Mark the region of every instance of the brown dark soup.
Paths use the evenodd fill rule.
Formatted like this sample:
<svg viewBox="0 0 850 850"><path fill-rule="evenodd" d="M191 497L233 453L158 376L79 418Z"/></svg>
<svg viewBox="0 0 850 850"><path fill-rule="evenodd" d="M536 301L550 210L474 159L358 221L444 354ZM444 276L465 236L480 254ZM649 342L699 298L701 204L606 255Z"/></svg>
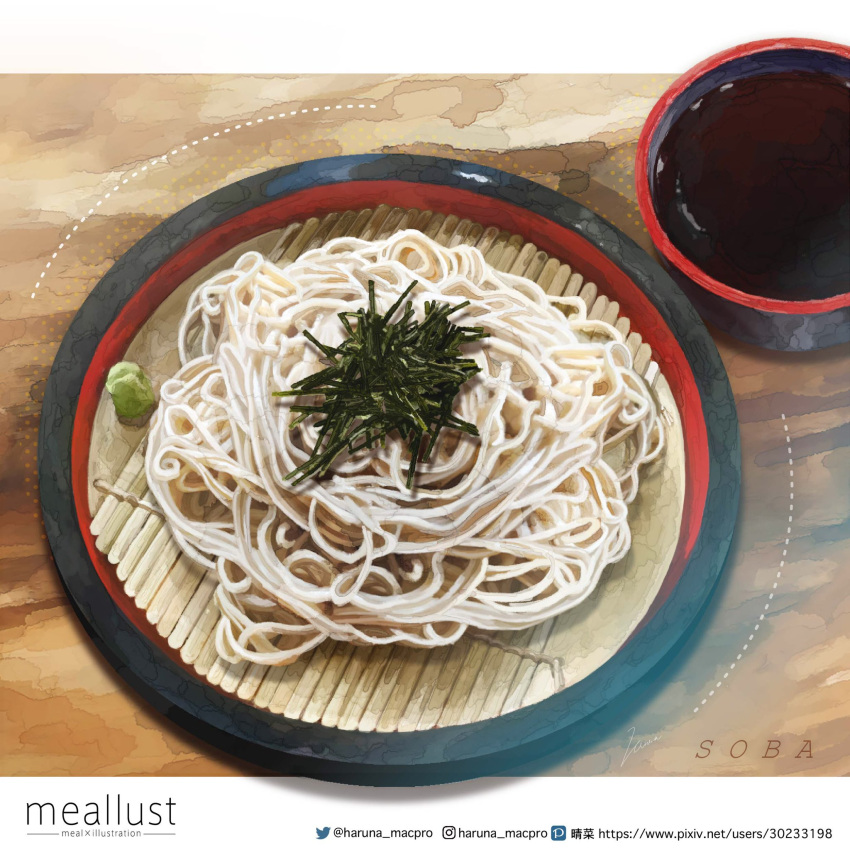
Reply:
<svg viewBox="0 0 850 850"><path fill-rule="evenodd" d="M687 108L673 124L660 147L652 188L659 221L681 253L714 279L751 295L796 301L827 298L850 291L850 90L847 79L821 72L775 72L720 85Z"/></svg>

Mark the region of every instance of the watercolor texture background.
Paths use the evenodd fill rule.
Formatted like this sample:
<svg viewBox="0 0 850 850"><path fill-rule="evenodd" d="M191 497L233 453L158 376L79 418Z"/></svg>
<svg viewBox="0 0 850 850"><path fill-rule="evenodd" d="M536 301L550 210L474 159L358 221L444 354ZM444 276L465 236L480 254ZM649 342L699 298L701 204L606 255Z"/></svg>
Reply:
<svg viewBox="0 0 850 850"><path fill-rule="evenodd" d="M588 206L653 252L636 207L632 165L639 128L672 75L434 77L8 76L0 78L0 265L0 642L0 773L7 775L229 775L260 772L201 743L147 707L102 660L70 610L52 564L40 520L35 459L41 394L58 342L87 292L126 249L167 216L217 187L269 168L320 156L387 151L434 154L487 164L535 180ZM847 707L850 697L850 358L844 349L788 355L756 349L713 331L736 395L742 438L742 505L729 562L710 608L691 639L667 667L650 696L623 713L608 735L589 744L583 755L566 763L555 754L524 772L558 775L838 775L850 770ZM728 752L735 741L747 741L747 752L736 760ZM703 740L714 741L709 758L696 758ZM770 740L781 742L776 758L763 758ZM811 740L811 758L794 757Z"/></svg>

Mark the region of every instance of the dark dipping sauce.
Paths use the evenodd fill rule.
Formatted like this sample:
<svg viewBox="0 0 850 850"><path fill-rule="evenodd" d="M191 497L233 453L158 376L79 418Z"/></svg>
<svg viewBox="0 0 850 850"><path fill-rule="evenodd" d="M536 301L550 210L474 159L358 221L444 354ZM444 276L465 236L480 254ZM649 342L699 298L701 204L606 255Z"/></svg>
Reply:
<svg viewBox="0 0 850 850"><path fill-rule="evenodd" d="M746 293L775 299L795 301L824 299L850 291L850 90L847 79L821 72L776 72L723 84L694 103L676 120L660 146L653 183L655 209L662 226L681 253L715 280Z"/></svg>

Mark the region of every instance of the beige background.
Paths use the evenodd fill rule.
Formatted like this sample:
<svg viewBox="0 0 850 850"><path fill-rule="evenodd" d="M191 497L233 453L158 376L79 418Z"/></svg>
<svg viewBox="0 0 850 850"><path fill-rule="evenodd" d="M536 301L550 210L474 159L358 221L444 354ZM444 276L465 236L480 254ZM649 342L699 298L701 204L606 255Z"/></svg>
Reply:
<svg viewBox="0 0 850 850"><path fill-rule="evenodd" d="M0 773L17 775L122 774L221 775L258 771L207 747L149 709L108 669L76 621L54 572L40 520L35 472L38 414L43 386L59 340L87 292L125 250L166 216L216 187L269 167L321 156L382 150L440 154L484 163L534 179L591 207L651 250L634 202L633 157L640 125L672 76L314 77L69 76L0 78L0 262L4 271L0 297L0 689ZM559 774L842 774L850 767L847 709L850 693L850 575L847 568L850 531L850 358L841 350L792 355L760 351L713 332L732 381L741 422L743 461L742 507L730 561L711 608L688 645L668 667L649 698L634 706L611 733L569 763L555 756L529 770ZM770 739L782 741L777 758L761 759ZM738 740L748 741L747 753L734 760L728 750ZM709 758L695 759L704 738L715 741ZM812 741L812 758L794 758L807 739Z"/></svg>

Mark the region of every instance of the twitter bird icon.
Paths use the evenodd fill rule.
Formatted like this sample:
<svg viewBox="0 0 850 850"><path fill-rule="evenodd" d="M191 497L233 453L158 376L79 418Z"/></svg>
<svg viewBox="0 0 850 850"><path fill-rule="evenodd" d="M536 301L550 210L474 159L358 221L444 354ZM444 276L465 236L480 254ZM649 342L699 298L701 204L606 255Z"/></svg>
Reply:
<svg viewBox="0 0 850 850"><path fill-rule="evenodd" d="M324 839L328 837L330 831L330 827L326 827L322 828L316 828L317 839Z"/></svg>

